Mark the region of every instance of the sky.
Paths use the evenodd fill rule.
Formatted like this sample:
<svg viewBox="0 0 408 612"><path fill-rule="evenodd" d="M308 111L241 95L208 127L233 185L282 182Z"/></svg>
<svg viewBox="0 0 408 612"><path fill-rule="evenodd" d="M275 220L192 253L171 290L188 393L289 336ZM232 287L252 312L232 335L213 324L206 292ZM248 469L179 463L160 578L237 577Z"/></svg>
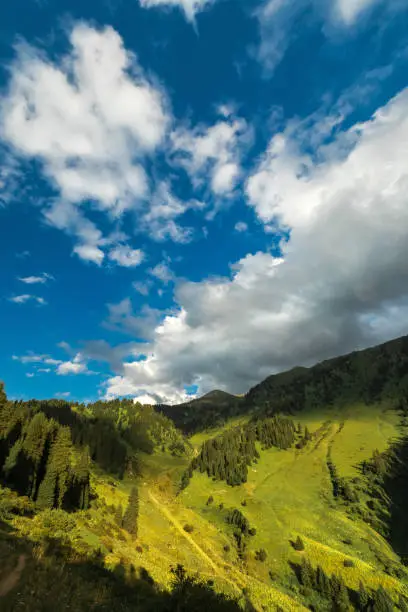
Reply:
<svg viewBox="0 0 408 612"><path fill-rule="evenodd" d="M0 374L10 398L57 397L83 402L120 397L134 397L143 403L177 403L219 388L239 395L270 374L319 361L408 334L408 5L405 0L86 0L17 0L0 5Z"/></svg>

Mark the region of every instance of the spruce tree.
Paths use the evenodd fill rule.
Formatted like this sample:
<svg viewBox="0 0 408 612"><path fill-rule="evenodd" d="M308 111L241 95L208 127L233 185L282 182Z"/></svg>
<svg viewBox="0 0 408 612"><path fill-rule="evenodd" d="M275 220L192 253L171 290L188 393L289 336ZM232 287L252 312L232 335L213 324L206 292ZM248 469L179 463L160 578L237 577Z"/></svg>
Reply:
<svg viewBox="0 0 408 612"><path fill-rule="evenodd" d="M373 599L373 606L372 608L373 612L394 612L394 605L392 600L388 594L382 586L375 592Z"/></svg>
<svg viewBox="0 0 408 612"><path fill-rule="evenodd" d="M130 493L128 504L123 519L123 527L133 536L137 537L138 531L139 500L138 492L137 487L133 487Z"/></svg>
<svg viewBox="0 0 408 612"><path fill-rule="evenodd" d="M367 608L370 600L369 595L363 583L360 580L359 586L358 595L358 599L359 609L364 612Z"/></svg>

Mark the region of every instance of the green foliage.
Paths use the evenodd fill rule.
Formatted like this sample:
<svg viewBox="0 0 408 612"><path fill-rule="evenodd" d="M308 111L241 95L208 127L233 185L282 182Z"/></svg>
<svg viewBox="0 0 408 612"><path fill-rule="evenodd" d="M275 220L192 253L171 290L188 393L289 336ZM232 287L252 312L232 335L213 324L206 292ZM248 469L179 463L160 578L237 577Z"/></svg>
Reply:
<svg viewBox="0 0 408 612"><path fill-rule="evenodd" d="M292 420L279 417L275 417L270 419L256 420L244 426L236 427L212 439L206 441L203 445L200 453L192 462L191 467L202 472L206 472L208 476L220 480L225 480L230 486L237 486L247 481L248 467L255 460L260 457L256 447L256 442L260 442L264 450L273 446L283 449L289 448L295 440L295 429ZM183 486L188 478L184 477Z"/></svg>
<svg viewBox="0 0 408 612"><path fill-rule="evenodd" d="M115 521L117 525L117 526L121 528L123 525L123 509L121 504L120 504L116 507L115 514Z"/></svg>
<svg viewBox="0 0 408 612"><path fill-rule="evenodd" d="M127 530L129 533L135 537L137 537L138 533L139 502L139 497L137 487L132 487L129 498L127 507L125 513L123 517L123 528Z"/></svg>
<svg viewBox="0 0 408 612"><path fill-rule="evenodd" d="M373 599L373 603L372 608L373 612L394 612L394 605L392 600L386 591L381 586L375 593Z"/></svg>
<svg viewBox="0 0 408 612"><path fill-rule="evenodd" d="M183 528L185 532L190 533L192 533L194 530L194 526L190 524L185 524Z"/></svg>
<svg viewBox="0 0 408 612"><path fill-rule="evenodd" d="M256 561L265 562L267 558L267 552L263 549L259 549L261 550L256 551L255 556Z"/></svg>
<svg viewBox="0 0 408 612"><path fill-rule="evenodd" d="M303 540L302 539L300 536L298 536L293 544L293 548L298 551L302 551L305 549Z"/></svg>

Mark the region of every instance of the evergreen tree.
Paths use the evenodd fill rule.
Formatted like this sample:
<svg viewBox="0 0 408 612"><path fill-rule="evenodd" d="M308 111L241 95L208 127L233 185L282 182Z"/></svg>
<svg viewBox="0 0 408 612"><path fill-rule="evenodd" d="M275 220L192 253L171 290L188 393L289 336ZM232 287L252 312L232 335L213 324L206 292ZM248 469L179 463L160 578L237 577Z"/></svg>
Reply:
<svg viewBox="0 0 408 612"><path fill-rule="evenodd" d="M350 608L350 602L347 588L341 576L333 575L331 581L331 589L333 605L333 612L348 612Z"/></svg>
<svg viewBox="0 0 408 612"><path fill-rule="evenodd" d="M313 568L310 563L306 558L303 558L301 563L300 570L300 577L302 585L306 588L313 588L315 580L315 574Z"/></svg>
<svg viewBox="0 0 408 612"><path fill-rule="evenodd" d="M363 583L360 580L359 586L358 595L358 599L359 609L364 612L367 608L370 600L369 595Z"/></svg>
<svg viewBox="0 0 408 612"><path fill-rule="evenodd" d="M305 548L303 541L299 535L293 545L294 549L298 551L303 551Z"/></svg>
<svg viewBox="0 0 408 612"><path fill-rule="evenodd" d="M56 497L57 481L56 474L51 465L49 464L44 478L41 483L38 492L37 501L36 499L37 505L41 508L47 508L51 509L55 507Z"/></svg>
<svg viewBox="0 0 408 612"><path fill-rule="evenodd" d="M133 536L137 537L138 531L139 502L139 499L137 487L133 487L130 493L128 504L123 519L123 527Z"/></svg>
<svg viewBox="0 0 408 612"><path fill-rule="evenodd" d="M408 612L408 605L406 601L403 597L404 596L400 595L399 600L398 606L401 612Z"/></svg>
<svg viewBox="0 0 408 612"><path fill-rule="evenodd" d="M374 593L373 602L373 606L372 608L373 612L394 612L394 606L393 602L391 598L382 586Z"/></svg>

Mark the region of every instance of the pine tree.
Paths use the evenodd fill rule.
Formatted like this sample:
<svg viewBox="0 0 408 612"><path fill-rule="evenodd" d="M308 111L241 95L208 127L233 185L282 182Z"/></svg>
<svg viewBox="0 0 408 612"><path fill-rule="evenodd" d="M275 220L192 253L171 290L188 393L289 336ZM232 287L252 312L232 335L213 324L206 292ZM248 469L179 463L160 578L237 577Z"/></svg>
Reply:
<svg viewBox="0 0 408 612"><path fill-rule="evenodd" d="M350 602L347 588L341 576L333 575L331 581L331 588L333 604L333 611L338 612L348 612L350 608Z"/></svg>
<svg viewBox="0 0 408 612"><path fill-rule="evenodd" d="M38 492L37 500L37 505L41 508L47 508L51 509L55 507L56 496L57 480L56 474L49 462L45 476L40 485Z"/></svg>
<svg viewBox="0 0 408 612"><path fill-rule="evenodd" d="M358 594L358 599L359 609L362 611L366 610L367 607L369 603L369 595L363 583L360 580Z"/></svg>
<svg viewBox="0 0 408 612"><path fill-rule="evenodd" d="M294 549L298 551L303 551L305 548L303 541L299 535L293 545Z"/></svg>
<svg viewBox="0 0 408 612"><path fill-rule="evenodd" d="M138 531L139 500L138 491L136 487L133 487L130 493L128 504L123 519L123 527L133 536L137 537Z"/></svg>
<svg viewBox="0 0 408 612"><path fill-rule="evenodd" d="M312 588L315 580L314 572L313 568L309 562L303 557L300 569L300 576L302 585L306 588Z"/></svg>
<svg viewBox="0 0 408 612"><path fill-rule="evenodd" d="M375 592L373 599L373 612L394 612L394 605L392 600L388 594L382 586Z"/></svg>

